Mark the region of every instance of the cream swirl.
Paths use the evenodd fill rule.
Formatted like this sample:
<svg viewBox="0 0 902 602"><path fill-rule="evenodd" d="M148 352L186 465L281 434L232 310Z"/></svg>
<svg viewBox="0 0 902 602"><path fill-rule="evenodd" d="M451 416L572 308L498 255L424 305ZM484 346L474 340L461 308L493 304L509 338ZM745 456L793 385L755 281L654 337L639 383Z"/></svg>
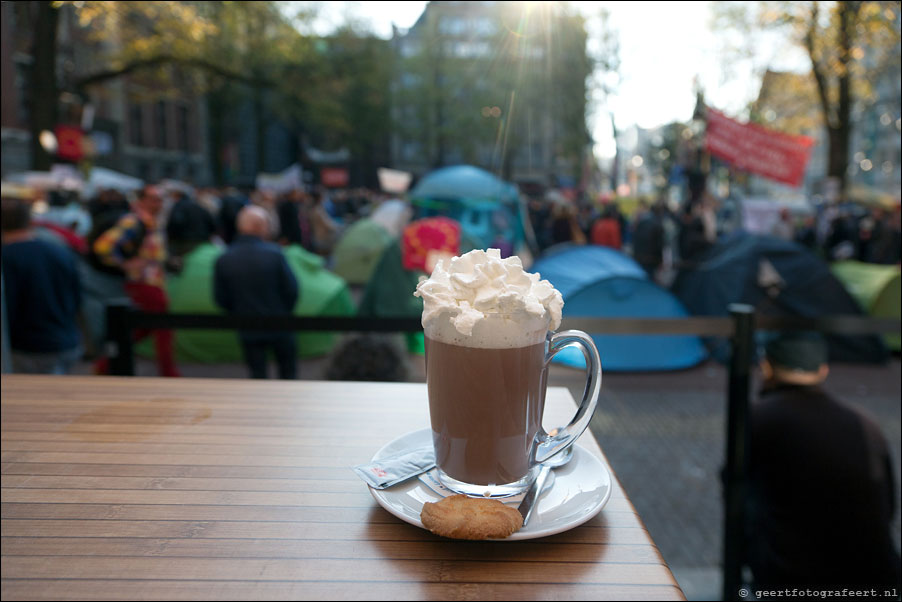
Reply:
<svg viewBox="0 0 902 602"><path fill-rule="evenodd" d="M421 279L414 295L424 299L422 322L428 336L431 331L447 331L446 324L452 326L456 332L446 332L440 338L459 344L467 337L474 336L475 327L479 339L501 338L495 343L502 347L519 346L518 339L528 340L529 345L537 331L556 330L560 324L563 305L561 294L546 280L542 280L539 274L528 273L523 269L521 260L517 256L501 259L499 249L472 250L461 256L439 261L429 279ZM505 320L489 324L487 318L495 318L496 313L505 316ZM478 341L470 346L494 346L491 341ZM492 330L501 330L497 336L493 335Z"/></svg>

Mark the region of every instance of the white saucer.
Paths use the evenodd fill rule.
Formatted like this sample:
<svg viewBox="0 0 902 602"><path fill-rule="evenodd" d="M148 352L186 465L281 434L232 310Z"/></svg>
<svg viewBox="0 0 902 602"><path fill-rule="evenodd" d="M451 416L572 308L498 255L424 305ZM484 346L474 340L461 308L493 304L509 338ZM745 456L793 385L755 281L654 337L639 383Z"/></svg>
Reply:
<svg viewBox="0 0 902 602"><path fill-rule="evenodd" d="M598 458L578 445L574 445L573 459L565 466L554 470L555 480L551 488L545 490L539 499L527 526L504 540L523 540L548 536L574 528L593 518L603 507L611 496L612 486L610 474ZM442 497L415 477L385 490L370 489L371 494L384 509L395 516L413 525L424 528L420 516L424 502L438 502ZM431 444L431 429L424 429L406 434L390 442L375 454L374 461L394 452Z"/></svg>

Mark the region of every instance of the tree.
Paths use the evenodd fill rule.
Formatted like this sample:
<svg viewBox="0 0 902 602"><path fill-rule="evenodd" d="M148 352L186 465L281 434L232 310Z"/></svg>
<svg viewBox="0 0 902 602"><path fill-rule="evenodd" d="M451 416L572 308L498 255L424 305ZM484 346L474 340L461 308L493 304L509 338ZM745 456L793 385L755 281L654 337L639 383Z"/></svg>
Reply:
<svg viewBox="0 0 902 602"><path fill-rule="evenodd" d="M323 73L319 83L326 93L319 96L315 109L321 117L312 119L311 124L317 129L314 133L323 146L334 148L345 147L350 150L358 176L371 185L376 185L376 168L388 164L388 141L391 135L390 100L390 86L393 58L390 44L350 23L321 41Z"/></svg>
<svg viewBox="0 0 902 602"><path fill-rule="evenodd" d="M57 100L58 94L56 72L56 60L57 52L56 33L58 25L58 14L51 2L35 2L33 7L29 7L25 10L33 10L34 35L32 49L33 67L29 97L32 103L29 124L32 165L35 170L48 170L52 163L52 158L40 143L42 131L53 131L57 123Z"/></svg>
<svg viewBox="0 0 902 602"><path fill-rule="evenodd" d="M898 67L900 35L900 2L840 1L827 4L820 2L760 2L754 15L729 3L717 3L719 27L730 26L749 32L754 28L787 31L793 42L805 50L811 64L811 75L815 84L816 100L828 138L827 174L839 181L843 190L846 184L855 103L867 103L873 94L872 84L876 76L894 64Z"/></svg>
<svg viewBox="0 0 902 602"><path fill-rule="evenodd" d="M594 83L593 87L600 95L599 101L607 104L616 93L622 79L621 72L620 39L618 30L613 26L609 9L603 6L599 8L591 20L597 20L597 46L593 52L592 59L595 65ZM610 175L610 186L615 192L618 186L619 152L617 145L618 132L615 117L613 110L609 110L612 134L615 146Z"/></svg>
<svg viewBox="0 0 902 602"><path fill-rule="evenodd" d="M125 76L139 77L160 96L174 89L200 94L213 90L224 93L223 98L236 97L236 89L226 89L239 83L252 96L258 137L263 135L266 95L270 89L291 97L299 104L313 97L308 86L295 90L284 85L286 72L306 70L314 54L312 40L300 34L295 24L311 18L311 13L302 11L289 17L277 2L234 2L124 1L114 2L88 1L84 2L18 2L16 8L30 20L34 60L28 95L30 101L33 162L36 169L46 169L52 160L37 144L40 132L55 125L60 92L67 91L86 99L94 86ZM57 50L59 15L61 10L72 11L79 27L70 32L79 49L80 62L59 74Z"/></svg>
<svg viewBox="0 0 902 602"><path fill-rule="evenodd" d="M418 146L429 165L435 167L458 161L478 164L509 179L516 164L548 169L578 172L589 138L586 128L586 82L593 65L586 52L585 19L566 3L476 3L480 9L458 9L452 6L430 6L416 28L402 39L395 95L397 110L396 128L400 138ZM539 147L544 146L545 156L534 156Z"/></svg>

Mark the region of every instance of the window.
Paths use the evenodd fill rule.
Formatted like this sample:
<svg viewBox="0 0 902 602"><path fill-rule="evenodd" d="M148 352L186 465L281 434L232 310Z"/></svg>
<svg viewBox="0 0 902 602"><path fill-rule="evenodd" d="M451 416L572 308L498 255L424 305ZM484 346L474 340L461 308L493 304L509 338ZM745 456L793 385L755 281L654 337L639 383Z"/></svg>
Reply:
<svg viewBox="0 0 902 602"><path fill-rule="evenodd" d="M450 54L459 58L480 58L488 56L490 52L490 47L488 43L484 42L459 42L454 44L450 44Z"/></svg>
<svg viewBox="0 0 902 602"><path fill-rule="evenodd" d="M406 40L401 43L401 55L406 58L414 57L420 53L420 45L418 42L411 40Z"/></svg>
<svg viewBox="0 0 902 602"><path fill-rule="evenodd" d="M155 127L156 141L156 146L160 148L168 148L168 137L166 111L166 104L163 100L156 103Z"/></svg>
<svg viewBox="0 0 902 602"><path fill-rule="evenodd" d="M447 35L462 35L466 29L466 23L464 19L460 17L455 17L447 16L441 18L438 25L439 33Z"/></svg>
<svg viewBox="0 0 902 602"><path fill-rule="evenodd" d="M493 35L497 32L497 28L494 22L489 17L479 17L472 20L471 25L472 32L482 36L488 36Z"/></svg>
<svg viewBox="0 0 902 602"><path fill-rule="evenodd" d="M145 142L144 138L143 115L142 106L139 104L131 104L129 111L129 139L132 144L138 146L144 146Z"/></svg>
<svg viewBox="0 0 902 602"><path fill-rule="evenodd" d="M183 105L178 105L176 108L176 122L178 141L178 149L185 151L190 151L189 115L189 110L187 106Z"/></svg>

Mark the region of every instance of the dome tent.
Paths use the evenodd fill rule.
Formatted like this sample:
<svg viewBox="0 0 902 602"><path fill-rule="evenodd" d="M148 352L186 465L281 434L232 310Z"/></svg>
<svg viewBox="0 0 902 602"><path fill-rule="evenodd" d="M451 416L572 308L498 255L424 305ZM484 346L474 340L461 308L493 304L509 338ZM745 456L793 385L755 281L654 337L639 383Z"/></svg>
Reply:
<svg viewBox="0 0 902 602"><path fill-rule="evenodd" d="M300 298L294 309L295 316L352 316L355 310L345 281L324 269L323 259L295 245L282 250L300 286ZM185 257L182 272L167 277L167 289L170 301L169 311L173 313L225 313L213 301L213 274L216 261L223 251L213 244L202 244ZM198 329L175 330L175 348L178 360L208 363L243 361L237 331ZM299 357L319 356L328 353L336 343L336 334L321 332L304 332L297 335ZM148 338L136 347L142 355L153 356L153 347Z"/></svg>
<svg viewBox="0 0 902 602"><path fill-rule="evenodd" d="M362 218L350 226L343 234L337 243L333 252L333 271L352 285L365 285L369 280L386 247L395 239L380 223L368 218Z"/></svg>
<svg viewBox="0 0 902 602"><path fill-rule="evenodd" d="M899 319L902 294L902 274L898 265L885 265L865 263L854 261L842 261L831 264L831 270L856 300L864 311L875 317ZM896 352L902 350L902 337L898 334L887 334L884 338L888 347Z"/></svg>
<svg viewBox="0 0 902 602"><path fill-rule="evenodd" d="M406 227L402 238L391 242L385 249L374 270L358 307L358 315L373 317L405 317L420 318L423 310L423 300L413 295L420 277L427 275L422 269L405 267L405 255L404 240L413 233L423 231L427 237L420 242L425 246L435 245L438 241L430 236L430 232L434 233L434 225L438 222L453 224L459 234L458 249L454 254L463 254L477 247L475 243L461 232L459 224L445 218L427 218L412 222ZM408 351L422 353L423 349L423 333L407 333ZM408 261L417 255L408 253Z"/></svg>
<svg viewBox="0 0 902 602"><path fill-rule="evenodd" d="M594 317L655 318L688 317L686 310L674 296L650 280L644 270L629 257L613 249L599 246L568 246L541 257L532 267L532 271L538 273L560 291L564 299L564 317ZM708 357L700 338L693 336L650 335L606 335L593 333L592 337L599 351L604 370L617 372L678 370L694 366ZM575 348L566 348L555 357L555 361L574 367L584 367L583 353Z"/></svg>
<svg viewBox="0 0 902 602"><path fill-rule="evenodd" d="M459 165L437 169L424 176L410 192L410 198L416 199L490 201L501 202L518 202L519 195L515 186L502 180L485 170L469 165Z"/></svg>
<svg viewBox="0 0 902 602"><path fill-rule="evenodd" d="M418 208L419 217L446 216L460 222L464 234L473 239L480 248L508 246L506 254L511 254L525 239L523 216L518 189L514 185L504 181L485 170L469 165L458 165L435 170L423 177L409 193L412 205Z"/></svg>
<svg viewBox="0 0 902 602"><path fill-rule="evenodd" d="M680 273L672 289L693 315L706 316L728 315L728 306L734 302L753 306L761 313L771 315L814 317L863 314L859 305L832 273L825 262L799 244L768 236L760 236L738 231L720 241L705 253L693 268ZM831 361L884 362L888 357L888 353L880 338L875 336L827 335ZM711 339L716 356L726 359L728 348L724 340Z"/></svg>

